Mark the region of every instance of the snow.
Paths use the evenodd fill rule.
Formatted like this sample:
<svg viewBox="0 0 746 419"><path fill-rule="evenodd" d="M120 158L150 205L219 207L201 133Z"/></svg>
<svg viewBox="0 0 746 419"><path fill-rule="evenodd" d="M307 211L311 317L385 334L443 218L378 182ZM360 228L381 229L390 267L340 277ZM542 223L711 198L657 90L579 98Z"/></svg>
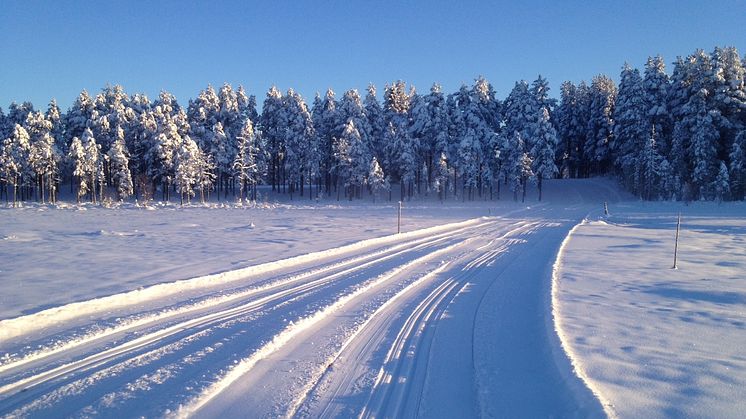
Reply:
<svg viewBox="0 0 746 419"><path fill-rule="evenodd" d="M741 203L720 206L715 203L673 204L627 203L610 207L611 216L604 219L592 219L578 226L572 233L563 248L555 279L555 301L563 343L573 358L576 370L607 406L610 415L622 417L741 417L746 408L742 390L746 387L746 360L741 351L746 344L746 285L743 281L746 270L746 207ZM677 269L672 269L676 221L679 210L682 214Z"/></svg>
<svg viewBox="0 0 746 419"><path fill-rule="evenodd" d="M4 280L0 285L0 416L84 416L257 417L420 417L529 416L593 417L736 416L745 408L738 392L746 383L746 359L738 353L744 343L744 288L739 284L746 261L742 251L746 229L743 204L647 204L632 200L608 180L545 181L542 202L532 188L523 204L511 200L462 202L405 201L403 234L396 234L396 204L297 200L253 206L230 204L182 207L162 203L105 208L89 205L27 205L19 209L0 209L3 219L0 247ZM674 214L684 212L678 270L671 270ZM613 215L602 217L604 201Z"/></svg>

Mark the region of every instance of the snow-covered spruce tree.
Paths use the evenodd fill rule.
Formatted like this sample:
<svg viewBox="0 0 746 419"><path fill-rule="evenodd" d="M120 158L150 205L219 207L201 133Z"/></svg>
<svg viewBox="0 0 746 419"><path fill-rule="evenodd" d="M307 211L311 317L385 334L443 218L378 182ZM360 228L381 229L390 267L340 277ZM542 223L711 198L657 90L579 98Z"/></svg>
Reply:
<svg viewBox="0 0 746 419"><path fill-rule="evenodd" d="M625 64L622 70L620 78L621 80L613 114L614 126L613 140L610 147L617 173L626 187L634 193L639 195L641 191L641 185L635 182L637 169L649 130L644 98L643 81L638 70Z"/></svg>
<svg viewBox="0 0 746 419"><path fill-rule="evenodd" d="M272 86L269 90L265 99L260 122L260 127L268 156L268 177L273 191L279 191L281 186L284 182L282 170L284 166L285 148L285 141L286 137L285 130L287 125L286 116L282 95L276 87Z"/></svg>
<svg viewBox="0 0 746 419"><path fill-rule="evenodd" d="M370 189L374 202L379 197L381 193L389 191L390 187L388 180L378 162L377 158L373 156L370 163L369 172L366 181Z"/></svg>
<svg viewBox="0 0 746 419"><path fill-rule="evenodd" d="M707 111L705 102L706 90L702 89L695 97L691 103L692 109L695 113L692 125L691 152L693 168L691 177L693 189L699 199L714 199L713 185L718 172L717 159L717 145L719 137L719 133L713 122L711 114Z"/></svg>
<svg viewBox="0 0 746 419"><path fill-rule="evenodd" d="M532 162L530 155L526 151L526 145L519 131L514 131L513 135L506 138L507 144L502 148L507 151L504 159L504 163L508 185L509 189L513 192L515 202L518 198L518 192L521 191L522 195L522 202L525 201L526 190L528 182L533 179Z"/></svg>
<svg viewBox="0 0 746 419"><path fill-rule="evenodd" d="M650 200L659 197L659 191L663 189L661 184L662 179L668 175L666 167L662 166L663 159L657 151L656 132L653 126L647 140L643 143L642 148L636 156L636 161L631 174L635 185L635 193L643 199Z"/></svg>
<svg viewBox="0 0 746 419"><path fill-rule="evenodd" d="M117 192L117 198L121 201L126 199L133 194L133 185L131 173L129 166L129 154L126 147L124 133L121 127L118 126L114 129L117 134L117 138L111 146L107 154L109 158L112 183Z"/></svg>
<svg viewBox="0 0 746 419"><path fill-rule="evenodd" d="M557 106L557 101L549 96L550 89L548 80L539 75L538 75L537 79L531 83L530 93L533 98L534 103L532 106L537 112L541 112L542 108L546 109L552 122L553 117L553 113Z"/></svg>
<svg viewBox="0 0 746 419"><path fill-rule="evenodd" d="M238 137L238 151L233 166L235 177L239 180L240 199L243 201L245 197L252 201L256 201L256 189L260 176L260 166L258 162L260 152L251 120L247 118L241 131Z"/></svg>
<svg viewBox="0 0 746 419"><path fill-rule="evenodd" d="M336 171L349 199L359 195L358 191L364 186L371 167L365 162L371 160L372 157L367 147L363 142L360 134L351 118L346 125L337 143L335 154Z"/></svg>
<svg viewBox="0 0 746 419"><path fill-rule="evenodd" d="M735 200L742 200L746 199L746 130L742 130L737 136L732 146L729 154L730 168L731 193Z"/></svg>
<svg viewBox="0 0 746 419"><path fill-rule="evenodd" d="M721 203L725 199L727 199L730 193L730 182L728 170L725 162L721 160L719 163L719 168L713 184L712 189L714 193L714 199Z"/></svg>
<svg viewBox="0 0 746 419"><path fill-rule="evenodd" d="M353 124L354 129L351 133L346 126L343 136L348 134L349 154L351 164L350 173L350 199L354 196L361 199L363 187L366 183L370 170L370 162L373 157L368 144L364 139L358 128L354 123L353 118L348 121ZM356 130L359 135L354 135Z"/></svg>
<svg viewBox="0 0 746 419"><path fill-rule="evenodd" d="M476 79L471 91L472 103L476 107L481 123L482 130L480 142L482 148L481 155L479 190L480 194L484 188L489 187L491 200L492 198L494 180L499 177L501 160L499 159L500 151L500 145L499 134L501 130L502 119L500 113L501 103L495 98L495 93L491 85L484 77L481 76ZM499 178L498 180L498 199L499 197Z"/></svg>
<svg viewBox="0 0 746 419"><path fill-rule="evenodd" d="M442 187L446 187L448 167L447 153L449 149L448 122L448 111L445 98L440 85L436 83L431 87L430 94L424 98L427 104L428 120L425 130L424 137L427 139L424 146L425 150L424 160L428 166L428 171L429 177L428 182L431 188L434 188L440 192ZM440 157L445 157L445 162L446 178L436 185L434 175L440 171ZM441 193L441 199L445 197Z"/></svg>
<svg viewBox="0 0 746 419"><path fill-rule="evenodd" d="M396 83L386 86L384 97L384 116L387 123L387 129L384 135L385 150L384 148L385 160L384 171L400 184L400 199L404 199L406 190L412 195L412 185L418 165L414 153L412 141L409 135L409 113L410 99L403 81L397 81Z"/></svg>
<svg viewBox="0 0 746 419"><path fill-rule="evenodd" d="M560 103L555 113L556 117L557 132L559 140L556 155L559 165L562 177L576 178L580 176L579 170L582 158L582 146L585 140L585 128L588 122L581 119L581 113L578 108L582 106L582 101L578 96L579 89L572 82L566 81L562 83L560 90Z"/></svg>
<svg viewBox="0 0 746 419"><path fill-rule="evenodd" d="M505 132L510 133L519 132L524 139L530 135L529 130L534 121L535 116L538 110L535 106L536 100L529 90L529 86L526 81L522 80L517 82L503 104L502 110L505 127L504 128Z"/></svg>
<svg viewBox="0 0 746 419"><path fill-rule="evenodd" d="M28 163L31 148L29 135L25 129L20 125L16 123L10 136L3 141L2 158L2 170L3 176L8 186L12 185L13 189L13 207L17 206L18 199L17 195L19 186L23 184L23 177L28 175L30 171Z"/></svg>
<svg viewBox="0 0 746 419"><path fill-rule="evenodd" d="M337 110L337 116L344 124L338 127L338 132L344 132L347 122L352 121L360 136L360 140L359 144L350 144L352 148L351 153L356 155L357 159L353 164L361 166L355 169L360 176L366 176L368 171L370 160L372 156L371 145L372 147L372 129L368 120L362 100L356 89L346 91L339 103ZM356 194L361 193L361 188L357 188Z"/></svg>
<svg viewBox="0 0 746 419"><path fill-rule="evenodd" d="M654 128L656 133L656 142L659 153L663 156L668 155L671 145L671 135L673 127L673 123L668 108L667 98L670 83L668 74L666 73L664 59L660 56L648 57L645 67L643 80L644 98L644 102L647 116L648 126Z"/></svg>
<svg viewBox="0 0 746 419"><path fill-rule="evenodd" d="M383 110L377 98L375 86L372 83L367 86L367 93L363 103L364 104L365 114L368 120L368 124L370 128L371 141L370 145L372 153L376 156L378 161L382 161L384 157L384 150L383 139L386 128L385 118L384 120Z"/></svg>
<svg viewBox="0 0 746 419"><path fill-rule="evenodd" d="M448 160L446 156L445 152L441 152L435 167L435 172L433 175L433 184L434 188L438 191L439 197L441 201L446 198L448 183L449 175Z"/></svg>
<svg viewBox="0 0 746 419"><path fill-rule="evenodd" d="M289 188L291 198L297 187L300 186L300 195L304 195L304 184L306 180L312 185L313 177L317 174L318 168L316 137L311 116L304 101L298 93L290 89L285 98L285 115L287 123L286 127L284 169L286 182Z"/></svg>
<svg viewBox="0 0 746 419"><path fill-rule="evenodd" d="M542 108L533 129L532 136L534 138L531 153L532 159L532 171L537 180L538 191L539 195L538 198L540 202L542 198L542 193L543 179L550 179L555 177L558 173L558 169L555 163L555 151L557 143L557 135L555 130L550 121L549 112L546 108Z"/></svg>
<svg viewBox="0 0 746 419"><path fill-rule="evenodd" d="M613 140L613 114L617 91L613 80L604 75L594 76L590 89L589 96L590 100L588 126L586 134L585 153L591 164L591 173L602 174L607 173L611 161L610 144Z"/></svg>

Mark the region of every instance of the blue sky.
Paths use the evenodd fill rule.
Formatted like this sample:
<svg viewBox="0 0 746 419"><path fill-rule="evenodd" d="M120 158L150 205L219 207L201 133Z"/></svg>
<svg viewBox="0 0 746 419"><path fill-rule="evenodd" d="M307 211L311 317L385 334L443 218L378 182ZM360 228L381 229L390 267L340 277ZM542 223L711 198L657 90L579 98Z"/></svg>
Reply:
<svg viewBox="0 0 746 419"><path fill-rule="evenodd" d="M53 96L65 110L83 88L94 94L106 84L122 84L128 93L144 92L154 99L161 89L172 91L183 105L209 83L219 87L224 82L243 86L261 102L271 84L276 84L283 91L293 87L311 103L314 93L332 87L339 97L348 88L364 89L370 81L379 86L379 96L384 84L401 78L425 93L437 81L449 92L483 74L494 86L500 99L506 96L517 79L534 80L539 73L548 78L555 96L562 80L580 81L602 72L616 79L625 60L641 68L648 55L662 54L669 65L677 55L688 55L698 48L710 51L717 45L733 45L746 54L746 0L701 1L523 1L519 2L425 1L67 1L2 0L0 6L0 104L5 110L11 101L31 100L37 108L44 108Z"/></svg>

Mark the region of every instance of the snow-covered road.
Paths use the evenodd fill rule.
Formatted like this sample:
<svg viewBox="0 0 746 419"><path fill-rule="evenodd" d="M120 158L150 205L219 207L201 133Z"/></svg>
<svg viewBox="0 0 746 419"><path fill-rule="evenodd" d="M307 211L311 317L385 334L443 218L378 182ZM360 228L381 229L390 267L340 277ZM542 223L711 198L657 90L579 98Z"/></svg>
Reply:
<svg viewBox="0 0 746 419"><path fill-rule="evenodd" d="M274 417L288 415L318 417L374 417L567 416L603 416L600 404L573 373L554 333L550 303L551 267L558 249L567 232L589 211L589 205L519 207L511 212L378 238L226 273L165 284L72 304L0 322L0 414L10 416L127 416ZM586 200L597 206L603 188Z"/></svg>

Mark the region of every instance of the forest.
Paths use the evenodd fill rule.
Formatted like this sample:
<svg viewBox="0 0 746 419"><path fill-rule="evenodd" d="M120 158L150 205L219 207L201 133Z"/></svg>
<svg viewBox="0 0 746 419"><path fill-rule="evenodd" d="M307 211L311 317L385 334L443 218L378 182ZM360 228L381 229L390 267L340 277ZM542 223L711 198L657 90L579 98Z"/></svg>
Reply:
<svg viewBox="0 0 746 419"><path fill-rule="evenodd" d="M7 113L0 107L0 198L13 207L22 201L56 202L61 188L68 188L79 202L103 203L124 200L178 200L181 204L212 199L251 201L259 199L258 184L293 198L380 199L406 199L432 193L443 199L525 199L527 185L536 185L540 200L543 179L612 176L642 200L743 200L746 195L746 61L734 47L717 47L710 53L700 50L675 60L670 75L661 56L649 57L642 71L624 64L617 83L601 73L588 82L562 82L558 99L551 96L548 80L540 76L532 82L519 81L501 101L484 76L452 93L444 93L437 83L424 93L400 80L385 86L379 102L375 85L369 85L364 97L356 90L348 90L338 97L332 89L316 96L310 106L292 88L283 93L273 86L267 92L259 111L256 97L226 83L217 91L209 85L183 107L173 95L163 90L153 102L145 94L127 94L121 85L106 86L94 97L84 90L64 114L53 99L43 112L28 102L10 104Z"/></svg>

